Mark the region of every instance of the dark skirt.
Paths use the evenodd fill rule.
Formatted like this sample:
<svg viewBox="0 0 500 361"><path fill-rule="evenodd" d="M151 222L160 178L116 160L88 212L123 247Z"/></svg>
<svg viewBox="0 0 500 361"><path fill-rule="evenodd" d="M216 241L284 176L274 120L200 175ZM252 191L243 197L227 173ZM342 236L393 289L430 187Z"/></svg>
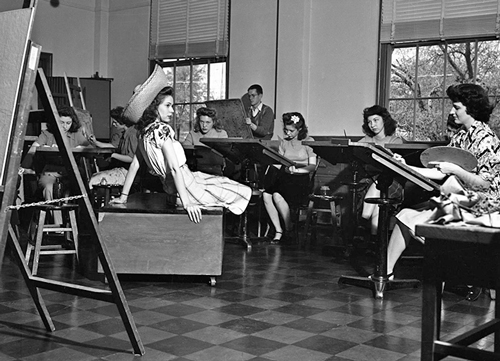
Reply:
<svg viewBox="0 0 500 361"><path fill-rule="evenodd" d="M305 198L309 195L309 174L291 174L283 172L280 172L272 184L265 188L265 192L270 194L275 193L281 194L288 204L299 204L303 202Z"/></svg>

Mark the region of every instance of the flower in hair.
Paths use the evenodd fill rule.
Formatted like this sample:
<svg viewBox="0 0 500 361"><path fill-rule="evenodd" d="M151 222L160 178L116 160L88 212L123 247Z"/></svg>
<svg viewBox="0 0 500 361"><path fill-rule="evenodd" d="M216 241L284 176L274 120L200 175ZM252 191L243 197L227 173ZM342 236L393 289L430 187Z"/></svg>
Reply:
<svg viewBox="0 0 500 361"><path fill-rule="evenodd" d="M291 121L295 124L297 124L299 121L300 120L298 116L296 115L292 115L291 117Z"/></svg>

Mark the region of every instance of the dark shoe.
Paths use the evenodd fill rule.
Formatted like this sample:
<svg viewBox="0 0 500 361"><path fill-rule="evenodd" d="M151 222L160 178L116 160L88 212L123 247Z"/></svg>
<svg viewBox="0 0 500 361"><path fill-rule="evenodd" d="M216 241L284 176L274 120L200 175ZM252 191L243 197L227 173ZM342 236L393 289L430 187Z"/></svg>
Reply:
<svg viewBox="0 0 500 361"><path fill-rule="evenodd" d="M275 245L279 245L282 240L282 238L283 232L277 231L275 233L274 239L270 241L270 244Z"/></svg>
<svg viewBox="0 0 500 361"><path fill-rule="evenodd" d="M479 297L482 291L482 289L481 287L469 286L468 288L468 292L465 298L465 300L472 302L477 300Z"/></svg>

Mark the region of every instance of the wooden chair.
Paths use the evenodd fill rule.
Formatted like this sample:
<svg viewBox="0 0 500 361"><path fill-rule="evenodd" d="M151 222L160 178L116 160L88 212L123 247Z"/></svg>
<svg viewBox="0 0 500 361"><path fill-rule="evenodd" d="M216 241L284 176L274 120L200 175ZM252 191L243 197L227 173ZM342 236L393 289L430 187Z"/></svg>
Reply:
<svg viewBox="0 0 500 361"><path fill-rule="evenodd" d="M309 178L308 191L301 197L297 197L296 201L290 204L291 220L294 226L294 235L295 243L300 243L299 225L300 217L301 213L308 210L309 206L309 199L310 195L314 194L315 184L315 178L316 174L321 162L321 157L317 155L317 159L315 167L313 171L309 173ZM307 230L308 226L307 215L306 218L305 236L307 237Z"/></svg>

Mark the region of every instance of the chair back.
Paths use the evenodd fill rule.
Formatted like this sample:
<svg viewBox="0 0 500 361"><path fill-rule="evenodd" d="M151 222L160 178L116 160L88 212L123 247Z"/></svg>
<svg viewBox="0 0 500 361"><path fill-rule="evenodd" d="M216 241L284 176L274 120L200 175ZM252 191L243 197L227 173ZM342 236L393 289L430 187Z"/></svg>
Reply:
<svg viewBox="0 0 500 361"><path fill-rule="evenodd" d="M317 156L316 164L314 170L311 172L310 173L309 185L308 189L309 191L309 195L314 193L315 183L315 177L321 161L321 157L319 156Z"/></svg>

